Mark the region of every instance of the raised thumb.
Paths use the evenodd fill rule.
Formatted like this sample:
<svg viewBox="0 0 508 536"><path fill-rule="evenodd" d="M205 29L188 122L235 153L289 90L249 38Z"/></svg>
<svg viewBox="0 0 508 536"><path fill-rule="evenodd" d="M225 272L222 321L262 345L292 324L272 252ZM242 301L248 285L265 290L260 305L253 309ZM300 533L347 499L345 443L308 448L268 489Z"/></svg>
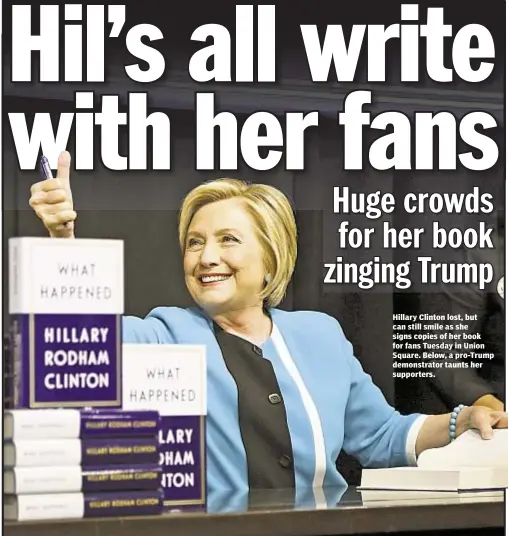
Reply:
<svg viewBox="0 0 508 536"><path fill-rule="evenodd" d="M61 182L64 188L70 191L70 173L71 157L69 151L63 151L59 156L58 160L57 171L57 177Z"/></svg>

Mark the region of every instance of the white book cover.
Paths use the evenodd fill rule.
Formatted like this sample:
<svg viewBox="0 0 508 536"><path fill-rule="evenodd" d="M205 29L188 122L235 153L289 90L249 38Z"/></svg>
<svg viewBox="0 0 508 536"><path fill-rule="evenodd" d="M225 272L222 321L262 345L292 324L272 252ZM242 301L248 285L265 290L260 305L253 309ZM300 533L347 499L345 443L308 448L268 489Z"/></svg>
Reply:
<svg viewBox="0 0 508 536"><path fill-rule="evenodd" d="M486 440L482 439L479 431L475 430L469 430L462 434L455 440L444 447L425 450L418 458L418 467L430 469L446 467L508 467L508 429L495 429L492 439Z"/></svg>
<svg viewBox="0 0 508 536"><path fill-rule="evenodd" d="M360 491L363 502L386 502L403 503L407 501L423 501L430 500L457 499L461 500L466 499L486 499L503 497L503 490L473 491L433 491L411 490L380 490L362 489Z"/></svg>
<svg viewBox="0 0 508 536"><path fill-rule="evenodd" d="M122 240L106 239L85 239L63 240L50 238L17 237L9 239L9 314L94 314L117 315L124 313L124 245Z"/></svg>
<svg viewBox="0 0 508 536"><path fill-rule="evenodd" d="M503 489L508 487L508 468L484 467L474 467L427 469L416 467L400 467L396 468L364 469L362 473L360 489L395 490L447 491L463 491Z"/></svg>
<svg viewBox="0 0 508 536"><path fill-rule="evenodd" d="M51 494L9 496L4 498L4 516L7 521L22 521L41 520L64 519L78 519L84 517L85 508L84 497L82 493L55 493Z"/></svg>
<svg viewBox="0 0 508 536"><path fill-rule="evenodd" d="M82 460L82 445L80 439L42 439L38 440L24 440L4 443L4 458L3 460L4 468L11 467L48 467L61 465L65 466L80 465Z"/></svg>
<svg viewBox="0 0 508 536"><path fill-rule="evenodd" d="M495 503L504 501L504 492L501 490L495 490L472 492L454 492L432 491L364 490L361 493L363 506L368 507L386 507L436 505L441 506L445 504L463 504L486 503Z"/></svg>
<svg viewBox="0 0 508 536"><path fill-rule="evenodd" d="M164 506L191 505L201 505L206 503L206 439L207 383L206 347L202 345L123 344L123 373L122 377L123 401L123 408L131 410L157 410L161 416L161 428L159 436L160 450L160 460L162 467L162 485L165 495Z"/></svg>
<svg viewBox="0 0 508 536"><path fill-rule="evenodd" d="M10 388L14 408L89 407L119 407L121 403L121 316L124 312L124 241L104 239L83 239L65 240L45 238L17 237L9 239L9 292L11 375Z"/></svg>
<svg viewBox="0 0 508 536"><path fill-rule="evenodd" d="M407 467L372 469L362 469L360 490L402 490L447 491L499 490L508 488L508 429L494 430L493 438L489 440L482 439L480 433L475 430L467 431L451 443L441 448L429 449L420 454L417 463L417 467Z"/></svg>

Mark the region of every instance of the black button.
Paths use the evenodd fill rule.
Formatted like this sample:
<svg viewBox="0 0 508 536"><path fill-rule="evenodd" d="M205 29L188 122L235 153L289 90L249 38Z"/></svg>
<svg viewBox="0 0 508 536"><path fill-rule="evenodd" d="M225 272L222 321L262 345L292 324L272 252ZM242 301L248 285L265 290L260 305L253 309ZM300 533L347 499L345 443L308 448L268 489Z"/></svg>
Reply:
<svg viewBox="0 0 508 536"><path fill-rule="evenodd" d="M268 398L271 404L278 404L282 401L281 397L277 393L273 393L268 396Z"/></svg>
<svg viewBox="0 0 508 536"><path fill-rule="evenodd" d="M282 455L279 459L279 464L284 468L288 469L292 467L292 462L293 464L291 457L287 455Z"/></svg>
<svg viewBox="0 0 508 536"><path fill-rule="evenodd" d="M261 356L262 356L262 351L260 347L259 349L259 347L255 345L254 344L252 348L255 353Z"/></svg>

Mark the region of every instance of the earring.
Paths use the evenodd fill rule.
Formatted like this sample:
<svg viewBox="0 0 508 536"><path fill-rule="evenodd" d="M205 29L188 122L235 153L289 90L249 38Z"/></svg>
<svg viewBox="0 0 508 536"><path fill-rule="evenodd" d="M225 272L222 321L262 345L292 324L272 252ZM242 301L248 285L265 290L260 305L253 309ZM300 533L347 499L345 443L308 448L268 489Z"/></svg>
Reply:
<svg viewBox="0 0 508 536"><path fill-rule="evenodd" d="M269 284L272 278L271 274L266 274L264 280L265 278L265 283L268 284Z"/></svg>

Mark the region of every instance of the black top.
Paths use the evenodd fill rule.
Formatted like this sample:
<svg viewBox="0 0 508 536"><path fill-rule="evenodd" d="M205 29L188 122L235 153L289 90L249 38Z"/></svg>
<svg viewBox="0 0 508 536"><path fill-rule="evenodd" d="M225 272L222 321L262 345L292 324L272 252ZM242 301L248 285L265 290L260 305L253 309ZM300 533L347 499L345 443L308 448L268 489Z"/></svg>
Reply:
<svg viewBox="0 0 508 536"><path fill-rule="evenodd" d="M222 352L226 366L237 386L238 397L239 426L247 460L248 484L250 489L295 488L295 477L292 460L293 456L291 439L286 416L286 409L272 364L269 360L263 358L262 349L242 338L228 333L214 323L215 335Z"/></svg>

